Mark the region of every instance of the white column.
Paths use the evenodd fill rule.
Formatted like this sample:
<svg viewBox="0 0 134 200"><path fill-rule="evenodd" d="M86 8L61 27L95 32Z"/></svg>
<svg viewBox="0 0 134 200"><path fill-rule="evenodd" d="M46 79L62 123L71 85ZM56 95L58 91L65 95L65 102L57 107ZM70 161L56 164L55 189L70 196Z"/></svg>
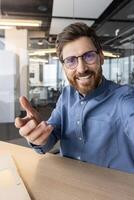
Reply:
<svg viewBox="0 0 134 200"><path fill-rule="evenodd" d="M28 75L29 71L28 58L27 45L28 47L28 35L27 30L23 29L17 29L13 28L15 29L9 29L5 31L5 46L6 50L11 51L18 55L19 59L19 66L20 82L20 95L23 95L28 97Z"/></svg>

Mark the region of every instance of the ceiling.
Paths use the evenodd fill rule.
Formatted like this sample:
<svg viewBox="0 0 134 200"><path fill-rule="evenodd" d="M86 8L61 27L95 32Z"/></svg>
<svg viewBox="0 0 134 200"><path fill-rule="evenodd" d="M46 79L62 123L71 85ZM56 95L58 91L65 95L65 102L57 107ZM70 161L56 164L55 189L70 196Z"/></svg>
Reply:
<svg viewBox="0 0 134 200"><path fill-rule="evenodd" d="M134 44L134 0L98 0L37 0L25 0L21 1L17 0L0 0L1 9L0 13L2 18L13 18L26 19L39 19L43 21L42 26L37 28L33 27L26 27L29 31L29 35L31 43L29 48L46 48L49 46L53 47L56 36L65 26L73 22L82 21L93 27L97 32L100 37L103 47L107 50L120 49L122 52L127 49L131 49L130 44ZM0 35L4 34L1 30ZM37 43L40 41L40 44ZM134 49L134 47L131 48Z"/></svg>

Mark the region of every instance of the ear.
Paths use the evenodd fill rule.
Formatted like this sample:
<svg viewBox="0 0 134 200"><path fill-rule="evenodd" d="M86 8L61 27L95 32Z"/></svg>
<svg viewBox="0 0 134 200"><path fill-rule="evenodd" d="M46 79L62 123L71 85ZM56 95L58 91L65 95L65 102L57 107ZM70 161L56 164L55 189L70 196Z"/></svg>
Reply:
<svg viewBox="0 0 134 200"><path fill-rule="evenodd" d="M100 64L103 65L104 63L104 55L102 51L99 52L100 58Z"/></svg>

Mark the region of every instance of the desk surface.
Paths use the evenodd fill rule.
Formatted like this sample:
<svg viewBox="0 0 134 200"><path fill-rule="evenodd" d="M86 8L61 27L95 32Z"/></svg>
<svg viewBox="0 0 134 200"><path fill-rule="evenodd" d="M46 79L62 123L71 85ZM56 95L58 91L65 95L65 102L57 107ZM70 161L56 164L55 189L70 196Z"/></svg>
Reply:
<svg viewBox="0 0 134 200"><path fill-rule="evenodd" d="M33 151L32 149L11 144L3 142L0 142L0 156L9 152L12 156L18 169L19 173L23 180L32 200L88 200L134 200L134 175L114 170L99 167L82 162L66 158L61 157L48 153L44 155L40 155Z"/></svg>

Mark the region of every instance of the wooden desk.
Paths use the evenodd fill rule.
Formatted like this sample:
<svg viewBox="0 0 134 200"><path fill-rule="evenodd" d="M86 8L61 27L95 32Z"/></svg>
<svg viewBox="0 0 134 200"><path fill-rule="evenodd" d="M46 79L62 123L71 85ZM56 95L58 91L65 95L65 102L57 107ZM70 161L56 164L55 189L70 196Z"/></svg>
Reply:
<svg viewBox="0 0 134 200"><path fill-rule="evenodd" d="M134 200L134 175L113 170L99 167L82 162L66 158L59 157L59 156L48 153L45 155L40 155L35 152L31 149L3 142L0 142L0 155L7 153L11 154L15 162L19 172L32 199L33 200Z"/></svg>

